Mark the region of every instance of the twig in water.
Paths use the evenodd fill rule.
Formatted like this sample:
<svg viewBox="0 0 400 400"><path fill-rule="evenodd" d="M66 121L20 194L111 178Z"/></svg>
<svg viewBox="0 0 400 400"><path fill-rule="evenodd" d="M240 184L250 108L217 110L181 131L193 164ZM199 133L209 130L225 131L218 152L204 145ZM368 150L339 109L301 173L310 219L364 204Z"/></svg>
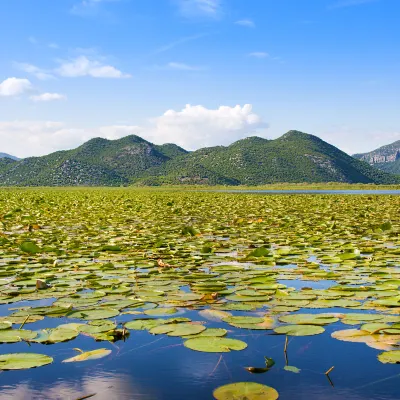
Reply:
<svg viewBox="0 0 400 400"><path fill-rule="evenodd" d="M289 365L287 352L284 352L285 358L285 362L287 367Z"/></svg>
<svg viewBox="0 0 400 400"><path fill-rule="evenodd" d="M325 375L329 375L329 374L334 368L334 366L333 366L325 372Z"/></svg>
<svg viewBox="0 0 400 400"><path fill-rule="evenodd" d="M225 362L225 361L222 357L222 360L227 370L231 380L233 380L232 374L231 373L226 363Z"/></svg>
<svg viewBox="0 0 400 400"><path fill-rule="evenodd" d="M20 325L19 329L20 331L28 320L30 316L29 313L27 316L21 325Z"/></svg>
<svg viewBox="0 0 400 400"><path fill-rule="evenodd" d="M98 393L94 393L81 397L80 397L75 400L82 400L90 398L96 395Z"/></svg>
<svg viewBox="0 0 400 400"><path fill-rule="evenodd" d="M223 356L221 355L216 365L213 370L209 375L209 376L213 375L216 370L217 369L219 365L222 360Z"/></svg>
<svg viewBox="0 0 400 400"><path fill-rule="evenodd" d="M330 375L326 375L327 378L332 387L334 387L334 385L330 377L328 376Z"/></svg>
<svg viewBox="0 0 400 400"><path fill-rule="evenodd" d="M287 353L288 341L288 336L286 336L284 348L284 352Z"/></svg>

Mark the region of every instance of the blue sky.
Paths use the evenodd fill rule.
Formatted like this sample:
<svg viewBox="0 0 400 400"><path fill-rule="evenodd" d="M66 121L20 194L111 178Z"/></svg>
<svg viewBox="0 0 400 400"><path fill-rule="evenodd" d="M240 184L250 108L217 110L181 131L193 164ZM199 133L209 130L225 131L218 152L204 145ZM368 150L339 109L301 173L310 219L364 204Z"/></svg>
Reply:
<svg viewBox="0 0 400 400"><path fill-rule="evenodd" d="M400 13L400 2L396 0L53 0L13 0L1 2L0 46L2 53L0 68L0 151L22 156L39 155L60 149L72 148L97 135L113 139L133 133L157 143L175 142L189 149L220 144L226 145L240 138L257 134L269 138L276 138L292 128L314 134L350 153L366 151L400 139L400 25L397 20Z"/></svg>

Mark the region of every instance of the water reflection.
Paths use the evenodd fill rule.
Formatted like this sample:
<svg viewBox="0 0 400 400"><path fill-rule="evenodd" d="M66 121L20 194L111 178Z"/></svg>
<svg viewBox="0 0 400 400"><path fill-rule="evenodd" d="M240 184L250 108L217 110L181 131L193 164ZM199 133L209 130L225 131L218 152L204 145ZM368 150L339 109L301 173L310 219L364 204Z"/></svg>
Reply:
<svg viewBox="0 0 400 400"><path fill-rule="evenodd" d="M153 400L157 398L156 394L152 394L147 386L145 390L137 382L133 382L131 376L123 374L101 373L95 375L87 375L78 380L61 380L49 386L35 385L35 382L30 381L26 381L14 386L3 386L0 396L0 400L7 400L11 399L16 400L39 399L69 400L81 398L93 394L97 394L92 397L98 400L123 399Z"/></svg>

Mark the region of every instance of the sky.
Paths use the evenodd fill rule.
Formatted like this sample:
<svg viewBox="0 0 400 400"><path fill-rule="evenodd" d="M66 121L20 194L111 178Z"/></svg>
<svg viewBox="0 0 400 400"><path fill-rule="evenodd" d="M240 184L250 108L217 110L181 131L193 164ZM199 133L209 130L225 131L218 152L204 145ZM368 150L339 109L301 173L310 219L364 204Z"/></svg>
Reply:
<svg viewBox="0 0 400 400"><path fill-rule="evenodd" d="M56 0L0 0L0 151L20 157L44 155L57 150L74 148L93 137L116 139L133 133L157 144L174 142L189 150L207 146L226 145L245 137L254 135L274 139L293 129L316 135L350 154L368 151L400 139L400 0Z"/></svg>

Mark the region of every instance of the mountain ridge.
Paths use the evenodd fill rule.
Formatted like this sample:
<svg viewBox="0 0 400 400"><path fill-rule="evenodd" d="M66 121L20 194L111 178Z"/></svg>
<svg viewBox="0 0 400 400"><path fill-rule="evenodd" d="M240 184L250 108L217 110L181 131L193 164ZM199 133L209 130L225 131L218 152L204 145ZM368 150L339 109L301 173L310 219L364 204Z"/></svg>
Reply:
<svg viewBox="0 0 400 400"><path fill-rule="evenodd" d="M18 161L19 160L20 160L19 158L14 156L7 153L4 153L0 152L0 159L6 158Z"/></svg>
<svg viewBox="0 0 400 400"><path fill-rule="evenodd" d="M353 157L361 160L366 162L371 165L383 171L396 174L400 174L400 139L390 144L383 146L371 151L366 153L362 153L354 154Z"/></svg>
<svg viewBox="0 0 400 400"><path fill-rule="evenodd" d="M298 183L305 182L315 183L332 182L388 184L400 183L400 178L376 169L365 162L352 157L314 135L292 130L273 140L253 136L241 139L227 146L217 146L205 148L190 152L172 143L156 145L136 135L129 135L116 140L93 138L75 149L59 151L40 157L31 157L16 161L9 159L0 159L0 186L109 186L182 184L219 185L259 185L271 183L290 182Z"/></svg>

